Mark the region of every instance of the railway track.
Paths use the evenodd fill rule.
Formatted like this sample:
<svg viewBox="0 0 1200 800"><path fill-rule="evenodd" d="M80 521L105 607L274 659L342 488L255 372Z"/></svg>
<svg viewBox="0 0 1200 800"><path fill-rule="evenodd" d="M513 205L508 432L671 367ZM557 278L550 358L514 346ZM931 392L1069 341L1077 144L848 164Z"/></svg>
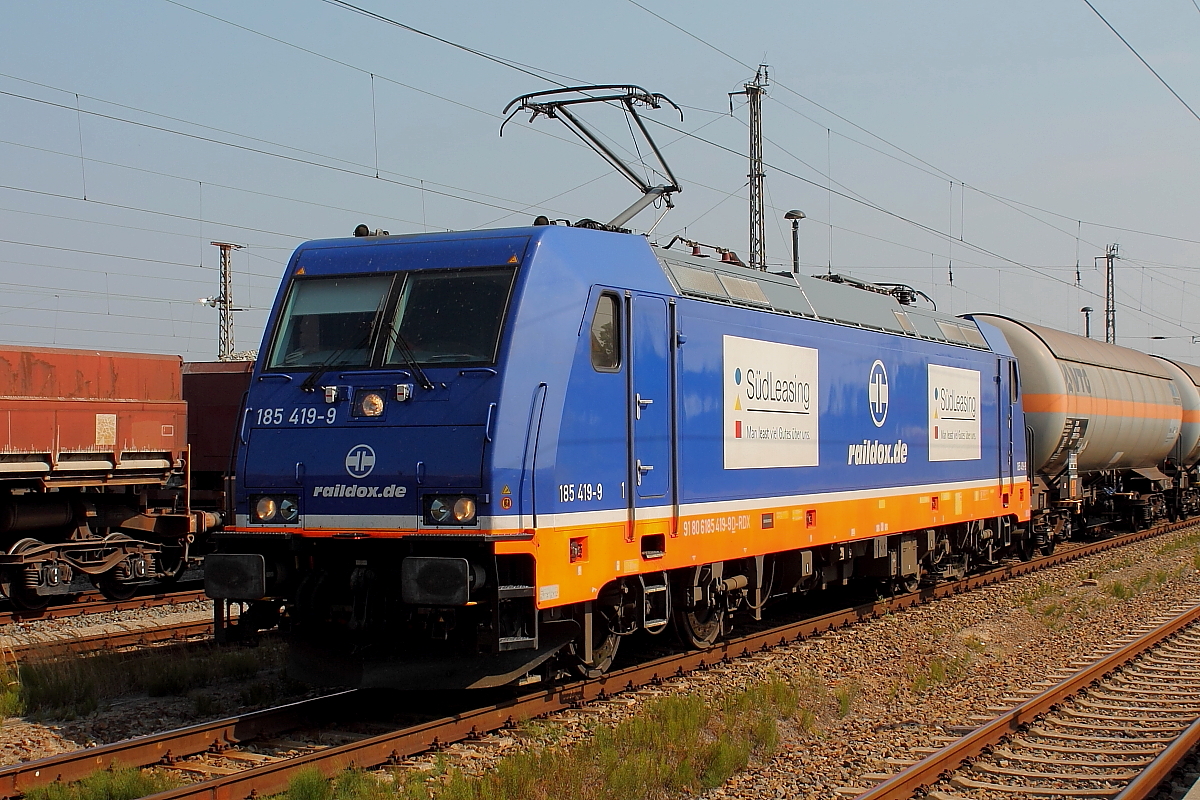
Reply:
<svg viewBox="0 0 1200 800"><path fill-rule="evenodd" d="M1138 631L1055 683L1034 689L1035 697L1013 699L1021 702L919 762L858 795L858 800L903 800L922 795L937 798L1012 797L1083 797L1140 800L1149 797L1200 742L1200 604L1199 600Z"/></svg>
<svg viewBox="0 0 1200 800"><path fill-rule="evenodd" d="M181 642L213 634L213 622L209 620L176 622L164 625L106 632L93 635L24 643L10 646L5 649L19 661L32 655L42 658L46 658L72 654L85 654L167 642Z"/></svg>
<svg viewBox="0 0 1200 800"><path fill-rule="evenodd" d="M1065 550L1027 562L1011 564L958 581L729 639L705 651L673 654L585 681L544 687L517 698L382 731L333 731L328 742L303 742L286 739L287 732L313 725L313 720L329 716L330 709L349 708L366 694L348 692L195 726L55 756L0 769L0 798L18 797L32 787L55 781L70 782L113 764L138 767L160 764L204 779L151 797L155 800L225 800L276 793L286 788L290 779L302 770L314 768L329 776L352 765L363 768L396 763L409 756L515 725L519 722L642 688L697 670L702 670L862 621L1053 566L1164 533L1196 525L1195 521L1171 524ZM247 745L266 742L267 749L283 747L284 757L250 751Z"/></svg>
<svg viewBox="0 0 1200 800"><path fill-rule="evenodd" d="M127 600L111 601L106 599L98 592L81 595L69 602L36 610L15 609L0 611L0 625L54 619L68 618L82 615L145 609L183 604L208 599L202 590L191 590L134 597Z"/></svg>

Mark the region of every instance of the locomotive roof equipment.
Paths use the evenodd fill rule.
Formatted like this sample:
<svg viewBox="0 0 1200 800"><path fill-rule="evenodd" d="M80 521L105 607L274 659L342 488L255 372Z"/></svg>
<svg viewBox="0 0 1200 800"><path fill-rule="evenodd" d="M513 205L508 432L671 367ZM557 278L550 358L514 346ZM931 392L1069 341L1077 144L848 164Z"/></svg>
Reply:
<svg viewBox="0 0 1200 800"><path fill-rule="evenodd" d="M507 116L500 129L502 136L504 127L518 112L525 110L532 112L531 122L541 116L561 120L566 127L639 189L644 195L606 224L585 220L575 224L579 226L626 232L622 227L641 211L661 198L665 205L663 214L672 207L672 195L683 190L637 111L638 105L656 110L665 102L675 109L683 121L683 113L679 106L664 95L631 85L593 85L557 89L521 95L510 102L502 112ZM589 127L573 112L572 107L591 103L619 104L635 123L657 159L667 183L655 186L637 173L633 166L618 155Z"/></svg>

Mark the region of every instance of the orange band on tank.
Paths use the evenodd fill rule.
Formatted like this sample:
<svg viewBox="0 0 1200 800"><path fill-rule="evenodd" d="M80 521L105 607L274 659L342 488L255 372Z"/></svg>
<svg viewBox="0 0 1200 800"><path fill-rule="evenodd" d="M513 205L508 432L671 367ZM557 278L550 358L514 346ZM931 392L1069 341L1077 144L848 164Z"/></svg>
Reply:
<svg viewBox="0 0 1200 800"><path fill-rule="evenodd" d="M1062 413L1078 415L1089 415L1155 419L1180 419L1183 412L1180 406L1172 404L1161 404L1119 400L1066 394L1024 394L1023 399L1023 408L1026 413Z"/></svg>
<svg viewBox="0 0 1200 800"><path fill-rule="evenodd" d="M1186 423L1200 423L1200 410L1184 410L1182 413L1182 421Z"/></svg>

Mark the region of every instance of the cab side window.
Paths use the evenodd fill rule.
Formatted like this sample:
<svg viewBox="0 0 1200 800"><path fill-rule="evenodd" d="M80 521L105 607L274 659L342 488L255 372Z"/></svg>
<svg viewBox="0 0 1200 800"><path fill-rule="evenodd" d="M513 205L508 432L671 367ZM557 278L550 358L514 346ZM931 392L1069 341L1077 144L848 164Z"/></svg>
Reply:
<svg viewBox="0 0 1200 800"><path fill-rule="evenodd" d="M618 311L618 299L615 295L603 294L598 300L590 326L591 360L593 366L597 371L612 372L618 371L620 367L620 317Z"/></svg>

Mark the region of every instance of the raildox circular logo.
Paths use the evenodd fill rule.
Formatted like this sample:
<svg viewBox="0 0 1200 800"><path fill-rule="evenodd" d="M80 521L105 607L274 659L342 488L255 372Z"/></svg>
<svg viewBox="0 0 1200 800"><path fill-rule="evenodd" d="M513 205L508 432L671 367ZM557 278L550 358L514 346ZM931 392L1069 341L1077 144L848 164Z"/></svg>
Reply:
<svg viewBox="0 0 1200 800"><path fill-rule="evenodd" d="M370 474L375 466L376 456L374 450L366 444L359 444L350 449L345 460L345 467L348 474L353 477L359 479L364 478Z"/></svg>
<svg viewBox="0 0 1200 800"><path fill-rule="evenodd" d="M868 387L869 406L873 422L876 427L882 427L886 419L889 405L888 394L888 377L883 361L875 360L870 368Z"/></svg>

